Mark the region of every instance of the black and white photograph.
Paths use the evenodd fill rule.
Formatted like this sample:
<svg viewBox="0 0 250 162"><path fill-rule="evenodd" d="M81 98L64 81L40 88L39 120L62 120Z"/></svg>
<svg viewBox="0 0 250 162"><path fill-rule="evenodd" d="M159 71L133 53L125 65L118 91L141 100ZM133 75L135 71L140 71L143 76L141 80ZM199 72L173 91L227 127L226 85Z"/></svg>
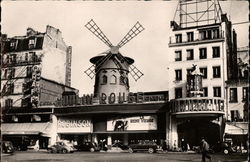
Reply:
<svg viewBox="0 0 250 162"><path fill-rule="evenodd" d="M118 161L127 162L245 162L249 161L249 24L249 2L245 0L145 0L104 1L64 0L29 0L12 1L2 0L1 5L1 58L1 82L0 93L1 119L0 162L112 162Z"/></svg>

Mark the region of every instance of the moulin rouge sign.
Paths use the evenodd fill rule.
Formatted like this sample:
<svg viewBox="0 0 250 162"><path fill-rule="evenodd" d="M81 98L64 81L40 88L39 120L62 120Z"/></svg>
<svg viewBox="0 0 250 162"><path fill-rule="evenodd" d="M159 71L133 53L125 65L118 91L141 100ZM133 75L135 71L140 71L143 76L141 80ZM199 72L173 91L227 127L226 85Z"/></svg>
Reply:
<svg viewBox="0 0 250 162"><path fill-rule="evenodd" d="M130 93L127 95L124 94L126 93L117 93L119 94L112 93L108 94L102 93L97 97L92 96L94 95L84 95L81 97L75 95L63 96L64 97L56 102L57 103L52 104L57 106L62 105L83 105L102 104L113 104L134 103L138 103L157 102L164 102L168 100L167 98L167 94L166 93L150 94L146 94L142 92L137 92L139 93Z"/></svg>

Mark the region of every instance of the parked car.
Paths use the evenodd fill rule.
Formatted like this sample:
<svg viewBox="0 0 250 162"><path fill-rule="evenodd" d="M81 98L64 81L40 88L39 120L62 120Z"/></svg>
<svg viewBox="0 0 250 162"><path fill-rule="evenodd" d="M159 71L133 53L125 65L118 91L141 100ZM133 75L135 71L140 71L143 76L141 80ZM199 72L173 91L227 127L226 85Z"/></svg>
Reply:
<svg viewBox="0 0 250 162"><path fill-rule="evenodd" d="M27 146L27 149L31 150L35 150L38 151L39 149L39 140L32 140L31 139L30 144L31 145Z"/></svg>
<svg viewBox="0 0 250 162"><path fill-rule="evenodd" d="M1 144L1 149L3 150L0 150L4 153L14 154L12 153L14 153L14 149L13 145L11 141L2 141Z"/></svg>
<svg viewBox="0 0 250 162"><path fill-rule="evenodd" d="M84 142L84 143L77 145L77 150L82 151L90 151L91 152L100 151L100 147L96 144L98 143L92 142Z"/></svg>
<svg viewBox="0 0 250 162"><path fill-rule="evenodd" d="M77 150L68 142L64 141L60 141L58 142L57 142L53 145L48 147L48 152L51 153L72 153Z"/></svg>
<svg viewBox="0 0 250 162"><path fill-rule="evenodd" d="M141 141L141 142L137 144L133 144L129 145L129 147L128 151L131 153L138 151L148 151L150 153L154 153L154 152L162 150L162 147L158 145L154 142L150 141Z"/></svg>
<svg viewBox="0 0 250 162"><path fill-rule="evenodd" d="M113 144L112 147L117 147L123 150L128 150L130 148L126 145L121 144L123 143L117 142Z"/></svg>

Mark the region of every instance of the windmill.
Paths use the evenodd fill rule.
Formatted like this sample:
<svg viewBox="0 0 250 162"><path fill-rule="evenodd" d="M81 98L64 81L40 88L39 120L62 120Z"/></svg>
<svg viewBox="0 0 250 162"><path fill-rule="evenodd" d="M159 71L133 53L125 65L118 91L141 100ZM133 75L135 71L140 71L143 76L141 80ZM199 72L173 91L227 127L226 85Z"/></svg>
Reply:
<svg viewBox="0 0 250 162"><path fill-rule="evenodd" d="M83 72L92 79L95 77L94 95L97 96L97 95L106 94L112 93L117 95L125 93L125 94L129 93L128 73L133 77L133 79L136 81L142 77L143 73L137 68L133 65L134 61L132 58L123 56L118 50L122 47L144 30L143 26L138 22L134 25L118 44L114 46L94 21L92 18L85 26L85 27L110 48L110 49L103 53L90 59L90 62L94 64L87 69Z"/></svg>

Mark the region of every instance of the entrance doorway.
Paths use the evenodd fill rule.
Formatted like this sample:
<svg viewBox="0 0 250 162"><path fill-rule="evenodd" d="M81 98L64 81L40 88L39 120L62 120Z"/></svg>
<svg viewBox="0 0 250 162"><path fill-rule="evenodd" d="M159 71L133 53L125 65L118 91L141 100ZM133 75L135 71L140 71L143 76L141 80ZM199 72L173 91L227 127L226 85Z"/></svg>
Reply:
<svg viewBox="0 0 250 162"><path fill-rule="evenodd" d="M177 126L178 136L178 140L179 138L178 144L181 144L181 141L183 138L192 150L193 146L199 146L202 138L204 137L209 144L211 146L215 145L219 140L220 142L220 128L219 124L213 123L211 121L201 120L188 120L188 121L181 124Z"/></svg>

